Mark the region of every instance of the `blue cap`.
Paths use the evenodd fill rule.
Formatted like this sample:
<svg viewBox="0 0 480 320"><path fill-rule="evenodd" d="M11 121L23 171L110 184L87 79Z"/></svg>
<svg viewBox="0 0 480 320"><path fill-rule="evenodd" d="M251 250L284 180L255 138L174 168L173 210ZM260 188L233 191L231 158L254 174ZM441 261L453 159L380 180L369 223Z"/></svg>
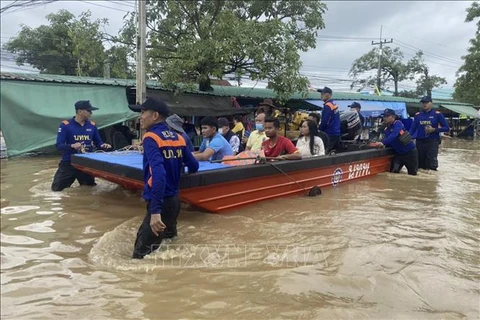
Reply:
<svg viewBox="0 0 480 320"><path fill-rule="evenodd" d="M332 89L328 87L324 87L323 89L318 89L317 92L324 93L333 94L333 93Z"/></svg>
<svg viewBox="0 0 480 320"><path fill-rule="evenodd" d="M432 102L432 98L428 96L424 96L420 101L422 103Z"/></svg>
<svg viewBox="0 0 480 320"><path fill-rule="evenodd" d="M392 109L386 108L388 109L385 109L381 115L382 117L389 116L395 116L396 114L394 110Z"/></svg>
<svg viewBox="0 0 480 320"><path fill-rule="evenodd" d="M347 107L354 108L362 109L361 108L361 107L360 103L356 102L353 102L352 104Z"/></svg>
<svg viewBox="0 0 480 320"><path fill-rule="evenodd" d="M150 110L158 112L158 113L166 118L168 117L170 112L168 107L167 105L163 100L147 97L146 101L140 105L129 105L130 109L135 112L139 112L143 110Z"/></svg>
<svg viewBox="0 0 480 320"><path fill-rule="evenodd" d="M79 100L81 101L77 101L74 106L76 110L86 110L90 111L99 110L98 108L92 106L90 102L91 101L85 100Z"/></svg>

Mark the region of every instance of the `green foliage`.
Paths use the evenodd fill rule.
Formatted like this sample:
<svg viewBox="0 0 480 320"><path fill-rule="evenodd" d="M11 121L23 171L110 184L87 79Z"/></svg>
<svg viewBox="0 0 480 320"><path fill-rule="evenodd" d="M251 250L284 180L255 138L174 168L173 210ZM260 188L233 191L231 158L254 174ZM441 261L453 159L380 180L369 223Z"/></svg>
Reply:
<svg viewBox="0 0 480 320"><path fill-rule="evenodd" d="M408 63L403 62L403 53L398 47L393 49L389 47L384 47L383 49L380 79L381 85L381 89L385 89L387 83L391 81L394 83L394 95L407 97L413 96L415 92L416 97L424 95L431 95L432 89L448 82L444 78L429 74L429 68L423 60L423 54L420 50ZM355 60L351 67L350 74L354 79L352 85L352 89L355 85L370 86L374 86L377 81L377 74L364 76L366 72L378 70L378 56L379 48L375 48L366 54ZM407 80L413 80L416 79L417 87L415 91L406 91L398 92L398 83Z"/></svg>
<svg viewBox="0 0 480 320"><path fill-rule="evenodd" d="M410 72L406 63L403 62L403 54L399 48L384 47L383 49L380 78L381 89L385 89L386 83L390 81L394 81L394 95L398 95L398 84L409 77ZM374 71L378 70L378 62L379 48L375 48L354 61L351 68L350 73L354 80L352 84L352 89L355 85L370 86L374 86L377 82L377 75L364 76L364 72Z"/></svg>
<svg viewBox="0 0 480 320"><path fill-rule="evenodd" d="M110 62L110 76L115 77L126 77L128 73L126 50L120 45L106 50L103 44L104 35L101 29L108 23L107 19L91 21L91 12L82 12L78 18L65 9L45 16L50 24L40 26L34 29L24 25L18 35L4 45L4 49L17 55L16 61L19 66L28 63L40 70L41 73L102 77L107 63Z"/></svg>
<svg viewBox="0 0 480 320"><path fill-rule="evenodd" d="M306 1L270 0L266 1L246 0L241 1L229 0L208 1L192 0L187 1L165 0L154 0L149 3L147 11L149 45L147 55L149 60L147 72L157 75L163 85L173 87L179 83L199 85L200 90L210 90L210 78L221 78L227 74L248 75L253 80L268 80L277 94L279 100L285 100L295 91L307 92L307 79L299 74L301 63L298 50L306 51L311 48L315 48L317 31L325 26L322 18L327 6L319 1ZM134 38L126 32L121 35L131 42ZM130 30L133 21L129 21L125 30Z"/></svg>
<svg viewBox="0 0 480 320"><path fill-rule="evenodd" d="M476 105L480 105L480 28L480 18L477 22L477 30L474 38L470 39L470 46L468 49L468 54L462 57L464 63L457 73L459 76L455 84L454 98L463 102L468 102ZM465 22L471 22L480 17L480 3L474 2L467 10L467 16Z"/></svg>
<svg viewBox="0 0 480 320"><path fill-rule="evenodd" d="M429 69L428 65L424 61L423 57L423 53L424 52L420 51L409 61L408 66L409 70L414 74L418 74L421 75L417 78L416 83L417 84L416 93L420 96L426 95L431 97L433 88L439 87L443 84L447 84L446 79L438 76L429 74Z"/></svg>

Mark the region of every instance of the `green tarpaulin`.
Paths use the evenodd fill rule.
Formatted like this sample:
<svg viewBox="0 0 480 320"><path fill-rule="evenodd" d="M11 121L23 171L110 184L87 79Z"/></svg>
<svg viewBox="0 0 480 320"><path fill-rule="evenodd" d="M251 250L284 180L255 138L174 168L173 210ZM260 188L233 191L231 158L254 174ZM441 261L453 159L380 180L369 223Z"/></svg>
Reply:
<svg viewBox="0 0 480 320"><path fill-rule="evenodd" d="M474 108L470 106L460 104L448 103L440 103L440 106L444 108L459 114L474 118L479 118L478 111Z"/></svg>
<svg viewBox="0 0 480 320"><path fill-rule="evenodd" d="M1 80L1 116L0 123L7 147L8 156L13 156L41 149L55 144L58 128L61 121L72 118L75 114L74 103L79 100L90 100L92 105L99 108L91 117L96 122L99 129L139 116L128 109L125 87L52 83Z"/></svg>

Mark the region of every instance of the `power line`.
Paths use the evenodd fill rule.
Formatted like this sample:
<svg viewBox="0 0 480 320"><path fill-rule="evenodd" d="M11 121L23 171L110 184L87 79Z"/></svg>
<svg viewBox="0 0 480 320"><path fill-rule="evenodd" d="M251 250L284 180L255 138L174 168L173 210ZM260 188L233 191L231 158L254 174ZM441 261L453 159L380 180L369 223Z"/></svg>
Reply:
<svg viewBox="0 0 480 320"><path fill-rule="evenodd" d="M81 2L92 5L96 5L97 6L106 8L127 13L129 13L132 11L128 11L112 7L111 7L104 5L96 3L94 3L84 0L78 0Z"/></svg>
<svg viewBox="0 0 480 320"><path fill-rule="evenodd" d="M133 4L128 4L124 3L128 1L126 1L108 1L108 2L120 5L134 9L135 9L135 5Z"/></svg>
<svg viewBox="0 0 480 320"><path fill-rule="evenodd" d="M428 42L439 46L453 50L459 51L458 50L458 48L455 48L449 47L445 45L436 43L426 40L411 36L409 33L404 32L397 29L392 28L388 26L384 25L384 27L386 27L389 29L405 35L410 38L419 40L423 42Z"/></svg>
<svg viewBox="0 0 480 320"><path fill-rule="evenodd" d="M423 52L426 55L428 55L439 60L442 60L446 62L460 64L464 64L461 61L444 57L424 50L416 47L407 43L397 40L397 42L404 45Z"/></svg>

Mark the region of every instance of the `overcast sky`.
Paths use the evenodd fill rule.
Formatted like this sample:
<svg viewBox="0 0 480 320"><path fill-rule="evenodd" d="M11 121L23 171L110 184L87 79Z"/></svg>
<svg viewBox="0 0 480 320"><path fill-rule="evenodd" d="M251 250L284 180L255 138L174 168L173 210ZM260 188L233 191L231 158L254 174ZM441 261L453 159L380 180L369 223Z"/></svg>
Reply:
<svg viewBox="0 0 480 320"><path fill-rule="evenodd" d="M448 83L444 88L451 88L455 81L455 73L462 64L461 56L466 54L469 40L473 37L476 29L475 23L465 23L466 9L473 1L360 1L327 1L328 10L324 16L326 28L320 31L317 43L317 48L301 54L305 74L312 77L312 83L318 87L326 85L338 90L349 90L348 72L355 59L372 49L371 40L378 40L380 33L380 26L383 25L383 37L388 39L393 38L394 42L388 46L399 46L405 54L405 58L410 59L419 48L425 52L425 59L433 74L445 77ZM19 31L21 22L33 28L47 23L45 16L49 13L65 9L77 15L83 11L90 10L93 18L109 18L109 25L106 31L115 35L123 23L123 17L129 11L134 10L134 1L60 1L30 9L12 10L1 15L1 40L2 44ZM2 71L21 71L16 68L6 68L7 62L2 61ZM406 84L400 89L413 89L414 84ZM2 7L12 2L1 0Z"/></svg>

